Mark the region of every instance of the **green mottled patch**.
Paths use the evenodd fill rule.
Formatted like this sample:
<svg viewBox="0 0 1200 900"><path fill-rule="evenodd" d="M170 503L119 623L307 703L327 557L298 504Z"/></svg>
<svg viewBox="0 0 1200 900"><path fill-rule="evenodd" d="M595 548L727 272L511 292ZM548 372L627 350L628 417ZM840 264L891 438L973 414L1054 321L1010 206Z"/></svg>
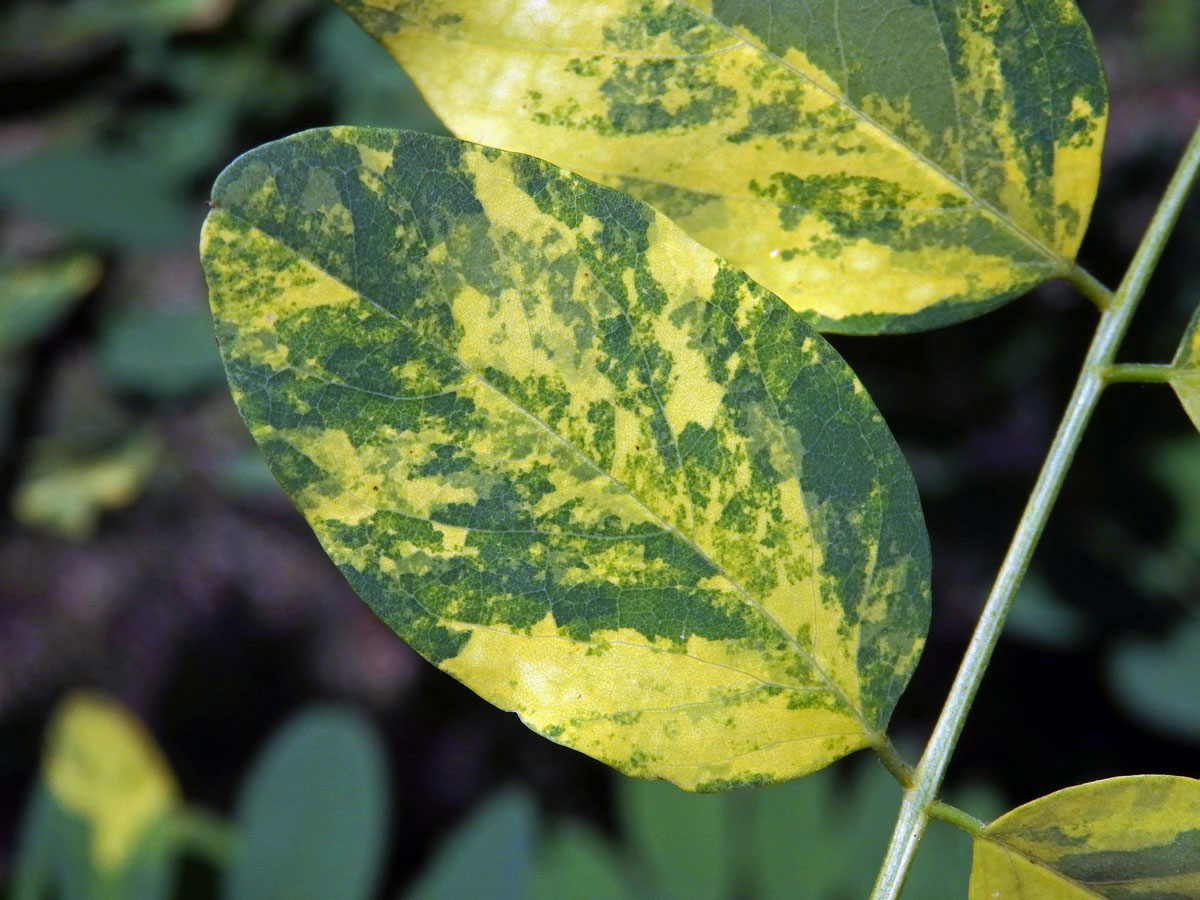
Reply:
<svg viewBox="0 0 1200 900"><path fill-rule="evenodd" d="M1016 809L987 826L975 840L975 855L970 884L970 900L1079 900L1101 897L1111 900L1200 900L1200 781L1175 776L1134 776L1104 780L1062 790Z"/></svg>
<svg viewBox="0 0 1200 900"><path fill-rule="evenodd" d="M872 402L842 360L795 312L639 201L531 158L404 132L344 128L312 131L254 150L231 165L216 184L202 249L221 348L235 400L270 464L352 586L395 631L433 662L545 735L627 771L692 787L782 781L877 741L920 653L928 618L928 547L912 476Z"/></svg>
<svg viewBox="0 0 1200 900"><path fill-rule="evenodd" d="M447 125L462 138L541 157L633 194L670 216L698 241L720 253L824 330L866 333L929 328L980 313L1071 267L1094 201L1108 104L1105 80L1092 37L1073 0L980 3L957 0L773 0L627 0L508 2L482 0L337 0L404 66Z"/></svg>

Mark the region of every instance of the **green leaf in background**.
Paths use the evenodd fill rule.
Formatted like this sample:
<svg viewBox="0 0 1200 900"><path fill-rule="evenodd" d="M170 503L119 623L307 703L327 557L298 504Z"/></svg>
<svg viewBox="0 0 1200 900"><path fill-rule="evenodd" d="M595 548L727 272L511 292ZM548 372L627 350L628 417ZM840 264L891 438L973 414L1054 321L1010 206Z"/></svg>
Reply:
<svg viewBox="0 0 1200 900"><path fill-rule="evenodd" d="M530 873L527 900L630 900L636 895L624 869L624 860L617 856L610 844L591 828L574 822L558 824L543 841Z"/></svg>
<svg viewBox="0 0 1200 900"><path fill-rule="evenodd" d="M1186 618L1161 642L1142 640L1127 641L1117 646L1107 658L1107 674L1111 693L1131 717L1152 727L1160 733L1200 741L1200 619Z"/></svg>
<svg viewBox="0 0 1200 900"><path fill-rule="evenodd" d="M750 848L753 895L760 900L859 900L869 895L876 875L876 861L884 855L901 798L901 790L892 777L874 760L865 760L849 772L827 770L797 781L753 792L754 818L747 836L734 831L729 842L735 846L739 840ZM967 882L971 859L970 840L959 831L938 821L931 822L903 890L902 900L960 900ZM975 787L949 791L951 801L972 813L987 815L1004 807L990 791Z"/></svg>
<svg viewBox="0 0 1200 900"><path fill-rule="evenodd" d="M17 520L27 527L42 530L73 540L86 540L94 534L101 515L106 511L124 508L138 498L156 469L161 456L161 443L153 432L141 431L131 434L117 446L105 451L83 452L50 439L39 443L34 459L17 488L13 501L13 511Z"/></svg>
<svg viewBox="0 0 1200 900"><path fill-rule="evenodd" d="M1200 429L1200 306L1195 312L1182 338L1172 365L1169 381L1179 398L1186 412L1198 429Z"/></svg>
<svg viewBox="0 0 1200 900"><path fill-rule="evenodd" d="M790 309L641 202L531 158L424 135L368 129L310 131L245 154L219 178L201 243L218 335L235 400L273 470L352 585L388 624L426 657L539 732L626 771L703 791L788 779L876 741L918 658L928 621L928 545L912 475L868 395L838 355Z"/></svg>
<svg viewBox="0 0 1200 900"><path fill-rule="evenodd" d="M167 826L180 805L177 785L166 761L143 726L122 706L97 694L79 693L69 697L60 706L49 728L41 781L28 810L21 850L13 880L15 900L38 900L46 890L62 900L166 900L171 886L172 858Z"/></svg>
<svg viewBox="0 0 1200 900"><path fill-rule="evenodd" d="M720 900L731 895L730 835L726 825L727 803L743 795L715 796L696 796L681 792L665 782L644 783L627 779L619 783L620 808L625 838L641 858L648 871L651 888L650 895L668 900Z"/></svg>
<svg viewBox="0 0 1200 900"><path fill-rule="evenodd" d="M1064 602L1038 570L1028 572L1022 583L1005 626L1005 637L1019 640L1032 645L1062 650L1078 646L1088 634L1089 623L1084 615Z"/></svg>
<svg viewBox="0 0 1200 900"><path fill-rule="evenodd" d="M530 894L537 900L647 900L752 897L756 900L860 900L869 894L875 875L874 862L887 846L892 819L900 802L900 788L877 762L870 760L844 771L825 770L791 782L718 797L681 793L659 783L625 779L618 786L618 808L623 822L621 855L596 834L569 823L553 823L534 869L534 884L547 889ZM964 895L971 863L970 837L942 822L933 822L924 839L902 896L905 900L958 900ZM1004 807L989 790L969 788L950 792L951 799L964 808L987 816ZM562 866L545 873L565 835L572 838L572 871ZM556 884L562 893L548 890Z"/></svg>
<svg viewBox="0 0 1200 900"><path fill-rule="evenodd" d="M118 389L164 401L187 399L220 383L222 371L215 349L211 317L205 309L181 312L150 308L124 311L110 317L101 325L98 348L101 363L108 382Z"/></svg>
<svg viewBox="0 0 1200 900"><path fill-rule="evenodd" d="M96 245L162 249L178 242L192 230L197 212L187 201L178 175L160 164L157 155L130 148L112 148L93 143L51 146L16 160L0 162L0 201Z"/></svg>
<svg viewBox="0 0 1200 900"><path fill-rule="evenodd" d="M1191 434L1181 438L1163 441L1156 444L1145 464L1173 500L1177 510L1173 531L1168 540L1169 550L1194 560L1196 547L1200 546L1200 445Z"/></svg>
<svg viewBox="0 0 1200 900"><path fill-rule="evenodd" d="M1084 900L1101 897L1111 900L1197 900L1200 896L1200 781L1181 777L1148 775L1114 778L1065 789L1017 808L989 824L982 835L975 839L969 900Z"/></svg>
<svg viewBox="0 0 1200 900"><path fill-rule="evenodd" d="M49 329L67 313L73 305L96 286L101 274L101 261L88 253L75 253L67 256L32 263L16 264L0 264L0 356L14 352Z"/></svg>
<svg viewBox="0 0 1200 900"><path fill-rule="evenodd" d="M230 14L235 6L234 0L138 0L132 3L115 0L73 0L60 10L55 24L69 34L75 32L84 35L95 33L141 31L167 33L209 27Z"/></svg>
<svg viewBox="0 0 1200 900"><path fill-rule="evenodd" d="M863 858L871 851L867 835L846 835L841 818L844 810L852 809L861 794L846 784L839 784L836 772L827 770L787 784L768 787L754 792L755 813L749 835L744 838L753 852L757 889L762 900L818 900L837 897L839 882L844 880L850 868L842 864L844 851L830 855L829 851L838 840L850 839L856 856ZM860 774L877 768L860 766Z"/></svg>
<svg viewBox="0 0 1200 900"><path fill-rule="evenodd" d="M436 854L410 890L405 893L405 900L463 900L467 898L486 898L490 900L525 900L537 829L537 810L530 797L523 792L510 790L492 797L440 845Z"/></svg>
<svg viewBox="0 0 1200 900"><path fill-rule="evenodd" d="M541 157L651 202L700 241L829 330L864 333L932 327L974 315L1069 269L1087 224L1097 184L1108 101L1104 75L1090 31L1072 0L1025 0L1019 3L803 0L640 0L492 2L477 0L338 0L403 65L438 114L458 137Z"/></svg>
<svg viewBox="0 0 1200 900"><path fill-rule="evenodd" d="M1192 66L1200 53L1200 5L1191 0L1154 0L1140 8L1141 41L1138 46L1144 54L1152 54L1157 62L1171 64L1183 71Z"/></svg>
<svg viewBox="0 0 1200 900"><path fill-rule="evenodd" d="M384 751L375 732L356 715L339 709L318 709L304 713L288 724L265 748L241 788L235 817L242 834L242 850L227 875L222 896L228 900L368 900L373 897L383 859L388 821L388 779Z"/></svg>

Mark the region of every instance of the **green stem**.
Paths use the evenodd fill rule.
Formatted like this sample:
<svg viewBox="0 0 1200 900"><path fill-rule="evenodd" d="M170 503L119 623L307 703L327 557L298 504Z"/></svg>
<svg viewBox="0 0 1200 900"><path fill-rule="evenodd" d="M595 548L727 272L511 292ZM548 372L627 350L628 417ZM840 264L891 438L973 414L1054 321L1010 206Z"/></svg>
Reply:
<svg viewBox="0 0 1200 900"><path fill-rule="evenodd" d="M957 827L973 836L981 835L986 826L984 822L956 807L941 801L934 801L929 808L929 817L939 819Z"/></svg>
<svg viewBox="0 0 1200 900"><path fill-rule="evenodd" d="M1172 374L1177 371L1174 366L1162 364L1117 364L1109 367L1104 374L1105 381L1109 384L1125 382L1134 383L1160 383L1169 381Z"/></svg>
<svg viewBox="0 0 1200 900"><path fill-rule="evenodd" d="M1073 393L977 625L945 705L915 772L913 785L906 790L894 833L872 894L872 900L897 900L954 748L1001 631L1004 622L1092 412L1105 385L1105 376L1200 167L1200 125L1196 128L1124 278L1101 318Z"/></svg>
<svg viewBox="0 0 1200 900"><path fill-rule="evenodd" d="M205 811L188 808L179 813L173 822L173 835L176 846L206 860L219 869L228 868L235 860L240 851L240 834L235 826Z"/></svg>
<svg viewBox="0 0 1200 900"><path fill-rule="evenodd" d="M912 784L914 770L910 764L902 758L892 742L884 734L883 740L872 748L886 769L904 789L908 789Z"/></svg>
<svg viewBox="0 0 1200 900"><path fill-rule="evenodd" d="M1102 313L1111 307L1114 297L1113 292L1087 271L1077 264L1073 264L1065 275L1066 279L1097 306Z"/></svg>

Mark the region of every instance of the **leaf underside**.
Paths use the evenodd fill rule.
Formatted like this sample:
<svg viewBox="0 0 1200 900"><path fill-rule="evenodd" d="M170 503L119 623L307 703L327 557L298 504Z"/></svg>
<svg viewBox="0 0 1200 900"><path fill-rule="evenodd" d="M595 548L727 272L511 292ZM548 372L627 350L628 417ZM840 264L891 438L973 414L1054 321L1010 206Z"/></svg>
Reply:
<svg viewBox="0 0 1200 900"><path fill-rule="evenodd" d="M534 730L630 773L705 791L795 777L875 741L916 662L928 622L928 545L912 475L868 396L840 357L789 308L641 202L532 158L408 132L341 128L312 131L260 148L235 161L218 180L201 244L219 338L235 400L275 473L354 588L416 650L496 705L517 712Z"/></svg>
<svg viewBox="0 0 1200 900"><path fill-rule="evenodd" d="M975 841L969 896L971 900L1145 900L1200 900L1200 781L1176 776L1131 776L1105 780L1062 790L1024 805L992 822Z"/></svg>
<svg viewBox="0 0 1200 900"><path fill-rule="evenodd" d="M1081 241L1096 192L1108 101L1104 75L1091 33L1072 0L775 0L769 3L717 0L337 0L345 9L403 65L437 113L459 138L538 156L644 199L826 330L856 333L918 330L977 315L1068 269Z"/></svg>

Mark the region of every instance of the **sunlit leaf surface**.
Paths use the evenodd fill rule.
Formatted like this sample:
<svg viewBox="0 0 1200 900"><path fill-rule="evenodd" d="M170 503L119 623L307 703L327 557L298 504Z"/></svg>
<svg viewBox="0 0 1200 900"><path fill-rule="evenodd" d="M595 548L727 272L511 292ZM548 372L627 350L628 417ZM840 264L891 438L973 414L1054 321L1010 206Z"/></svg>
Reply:
<svg viewBox="0 0 1200 900"><path fill-rule="evenodd" d="M1107 89L1093 39L1072 0L923 0L598 0L337 0L398 59L454 133L469 140L537 155L650 201L695 237L829 330L860 332L922 329L977 314L1068 268L1082 238L1095 194L1107 108Z"/></svg>
<svg viewBox="0 0 1200 900"><path fill-rule="evenodd" d="M1085 900L1099 897L1117 900L1195 900L1200 897L1200 780L1171 776L1133 776L1104 780L1063 790L1024 805L992 822L975 841L969 900Z"/></svg>
<svg viewBox="0 0 1200 900"><path fill-rule="evenodd" d="M274 471L350 582L385 621L426 657L539 732L629 772L706 790L797 776L880 739L881 730L919 655L928 619L928 546L912 476L871 400L838 355L790 309L641 202L532 158L422 135L367 128L307 131L244 155L218 179L202 247L222 351L236 401Z"/></svg>

